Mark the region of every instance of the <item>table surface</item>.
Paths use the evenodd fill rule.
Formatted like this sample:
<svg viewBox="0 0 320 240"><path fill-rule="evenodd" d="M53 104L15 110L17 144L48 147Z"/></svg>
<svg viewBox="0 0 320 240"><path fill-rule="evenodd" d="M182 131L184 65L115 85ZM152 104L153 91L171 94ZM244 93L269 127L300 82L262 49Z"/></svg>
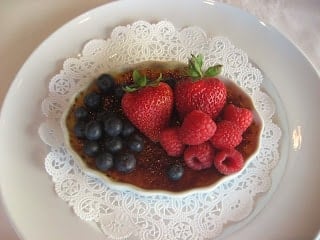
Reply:
<svg viewBox="0 0 320 240"><path fill-rule="evenodd" d="M0 0L0 27L1 31L0 40L0 70L1 76L0 99L0 106L1 106L10 85L16 74L33 50L49 35L65 23L82 13L88 10L111 1L103 0L88 1L84 0L44 0L40 1L36 0L21 0L17 1L5 0ZM253 1L245 0L221 0L217 2L228 3L243 9L255 15L265 22L273 26L294 42L305 54L318 71L320 72L320 0L257 0ZM17 240L19 239L5 213L5 208L2 204L0 198L0 238L8 240ZM248 236L254 229L254 223L250 223L243 229L239 233L238 237L243 236ZM268 206L270 208L277 203L273 198Z"/></svg>

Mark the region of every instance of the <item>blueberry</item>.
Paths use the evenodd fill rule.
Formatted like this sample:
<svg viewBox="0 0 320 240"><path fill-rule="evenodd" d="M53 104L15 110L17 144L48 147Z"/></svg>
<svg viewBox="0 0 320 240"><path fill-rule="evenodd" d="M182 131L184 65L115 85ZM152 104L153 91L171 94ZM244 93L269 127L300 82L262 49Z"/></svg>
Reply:
<svg viewBox="0 0 320 240"><path fill-rule="evenodd" d="M94 141L88 141L84 143L83 150L85 154L91 157L92 157L96 156L99 152L100 148L98 142Z"/></svg>
<svg viewBox="0 0 320 240"><path fill-rule="evenodd" d="M103 74L99 76L97 80L97 85L101 92L105 93L109 93L113 90L115 82L113 77L111 75L107 74Z"/></svg>
<svg viewBox="0 0 320 240"><path fill-rule="evenodd" d="M127 121L123 121L123 127L121 132L121 136L126 137L130 136L135 130L134 126L128 121L126 120Z"/></svg>
<svg viewBox="0 0 320 240"><path fill-rule="evenodd" d="M76 123L74 127L74 133L77 138L85 138L85 131L86 123L83 121L80 121L76 122Z"/></svg>
<svg viewBox="0 0 320 240"><path fill-rule="evenodd" d="M97 119L98 121L102 121L102 122L107 119L114 116L117 116L115 113L107 111L100 111L102 112L98 112L97 115Z"/></svg>
<svg viewBox="0 0 320 240"><path fill-rule="evenodd" d="M102 136L103 131L102 126L99 121L93 120L86 124L85 131L85 135L88 140L97 140L101 138Z"/></svg>
<svg viewBox="0 0 320 240"><path fill-rule="evenodd" d="M103 152L96 157L95 162L97 169L101 170L102 171L106 171L113 167L113 155L107 152Z"/></svg>
<svg viewBox="0 0 320 240"><path fill-rule="evenodd" d="M131 137L128 141L127 143L128 147L131 151L138 152L142 151L144 147L144 143L143 140L136 137ZM133 135L136 136L138 135Z"/></svg>
<svg viewBox="0 0 320 240"><path fill-rule="evenodd" d="M167 174L169 178L170 179L174 181L180 180L183 175L184 171L184 170L183 166L180 164L175 164L171 166L170 166L168 170Z"/></svg>
<svg viewBox="0 0 320 240"><path fill-rule="evenodd" d="M139 135L138 134L134 134L134 136L133 134L131 138L135 139L139 141L142 141L143 143L143 138Z"/></svg>
<svg viewBox="0 0 320 240"><path fill-rule="evenodd" d="M74 115L76 119L81 120L86 120L88 118L89 114L86 108L81 106L81 107L76 108L74 112Z"/></svg>
<svg viewBox="0 0 320 240"><path fill-rule="evenodd" d="M135 169L136 165L136 160L133 154L127 153L121 153L115 157L115 165L116 169L120 172L127 173L131 172Z"/></svg>
<svg viewBox="0 0 320 240"><path fill-rule="evenodd" d="M102 103L102 96L95 92L92 92L85 96L84 101L84 103L90 110L95 111L99 109Z"/></svg>
<svg viewBox="0 0 320 240"><path fill-rule="evenodd" d="M114 94L116 98L121 99L124 94L123 86L119 85L115 87L114 90Z"/></svg>
<svg viewBox="0 0 320 240"><path fill-rule="evenodd" d="M104 145L105 143L105 148L112 153L114 153L120 151L123 147L123 143L121 138L119 137L112 137L105 139Z"/></svg>
<svg viewBox="0 0 320 240"><path fill-rule="evenodd" d="M167 78L165 81L173 90L175 87L176 82L174 78Z"/></svg>
<svg viewBox="0 0 320 240"><path fill-rule="evenodd" d="M104 130L107 135L112 137L117 136L121 133L123 126L122 120L116 116L110 116L110 117L105 119L104 122Z"/></svg>

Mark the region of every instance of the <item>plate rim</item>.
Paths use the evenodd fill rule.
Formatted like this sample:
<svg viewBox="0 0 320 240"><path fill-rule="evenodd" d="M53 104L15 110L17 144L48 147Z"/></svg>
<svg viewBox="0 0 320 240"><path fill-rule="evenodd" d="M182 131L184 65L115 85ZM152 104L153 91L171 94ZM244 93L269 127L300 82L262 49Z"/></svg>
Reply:
<svg viewBox="0 0 320 240"><path fill-rule="evenodd" d="M6 113L6 109L9 101L7 96L10 96L14 90L13 90L16 86L18 84L16 79L22 74L23 70L28 63L34 56L38 51L44 44L50 38L60 30L62 28L60 28L54 32L35 49L22 66L19 71L12 84L11 84L7 94L3 102L2 108L1 109L0 118L1 120L4 112ZM288 40L291 41L292 45L294 46L308 63L315 72L318 77L318 81L319 79L319 73L317 69L315 68L313 64L298 46L288 38L284 38L288 41ZM63 27L84 16L89 13L93 12L94 11L98 8L102 8L110 4L115 4L118 2L112 2L95 8L88 11L88 12L84 13L77 17L69 21L65 24L61 27ZM282 33L279 32L274 28L269 26L269 30L272 29L276 30L276 32L282 36ZM3 126L3 124L1 121L0 124L0 130ZM1 197L3 193L1 185L0 184L1 193ZM5 201L3 201L5 206L6 209L7 205ZM243 12L243 10L239 9L241 12ZM3 197L2 200L6 200ZM12 225L15 226L15 224Z"/></svg>

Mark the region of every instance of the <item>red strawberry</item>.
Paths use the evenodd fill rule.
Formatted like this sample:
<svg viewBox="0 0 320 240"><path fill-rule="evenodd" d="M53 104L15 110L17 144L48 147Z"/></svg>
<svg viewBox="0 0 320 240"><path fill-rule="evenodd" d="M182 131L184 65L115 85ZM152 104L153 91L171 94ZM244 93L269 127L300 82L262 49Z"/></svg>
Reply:
<svg viewBox="0 0 320 240"><path fill-rule="evenodd" d="M210 140L214 147L220 149L230 149L235 147L241 143L242 139L242 132L240 128L235 123L228 121L224 120L218 123L217 124L217 129L215 133L211 139Z"/></svg>
<svg viewBox="0 0 320 240"><path fill-rule="evenodd" d="M203 58L200 54L197 57L193 56L189 61L189 74L191 77L180 81L176 84L174 93L175 95L175 101L176 107L180 115L183 119L185 115L193 110L200 110L208 114L213 118L217 116L224 106L226 102L227 93L226 88L223 82L218 79L212 77L218 75L221 71L221 65L217 65L209 68L204 74L201 69L203 62Z"/></svg>
<svg viewBox="0 0 320 240"><path fill-rule="evenodd" d="M243 132L250 126L253 120L253 115L251 111L249 109L237 107L236 106L232 104L228 104L225 108L223 112L223 119L233 122L235 122Z"/></svg>
<svg viewBox="0 0 320 240"><path fill-rule="evenodd" d="M240 171L243 167L244 166L244 162L243 157L241 153L234 149L230 149L228 150L224 150L217 153L214 159L214 165L218 171L222 174L227 175Z"/></svg>
<svg viewBox="0 0 320 240"><path fill-rule="evenodd" d="M181 126L179 130L179 136L181 140L184 144L193 145L197 145L202 143L210 139L214 134L216 130L216 125L209 115L201 111L197 110L193 110L193 111L186 115Z"/></svg>
<svg viewBox="0 0 320 240"><path fill-rule="evenodd" d="M124 113L132 123L134 125L143 133L153 141L158 141L159 137L160 131L168 126L172 111L174 102L173 97L173 93L171 87L165 83L159 81L161 80L159 79L153 82L148 82L145 76L141 76L138 71L134 71L133 76L134 84L128 86L124 89L126 92L122 98L122 108Z"/></svg>
<svg viewBox="0 0 320 240"><path fill-rule="evenodd" d="M178 129L176 128L167 128L169 129L162 130L160 133L160 143L169 156L172 156L177 157L182 155L185 148L185 146L180 140L178 136Z"/></svg>
<svg viewBox="0 0 320 240"><path fill-rule="evenodd" d="M187 166L192 169L194 170L198 170L210 168L212 166L214 158L214 150L209 142L206 142L199 145L188 146L185 151L184 154L184 160Z"/></svg>

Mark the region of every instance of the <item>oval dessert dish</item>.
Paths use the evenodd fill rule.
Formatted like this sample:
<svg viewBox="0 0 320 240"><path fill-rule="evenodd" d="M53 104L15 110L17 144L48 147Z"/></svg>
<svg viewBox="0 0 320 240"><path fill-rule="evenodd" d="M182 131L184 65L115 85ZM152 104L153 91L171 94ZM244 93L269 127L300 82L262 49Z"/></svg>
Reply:
<svg viewBox="0 0 320 240"><path fill-rule="evenodd" d="M90 39L76 56L65 59L63 67L49 82L49 96L42 101L42 111L48 119L39 127L39 133L43 141L51 147L45 159L46 170L53 180L57 194L71 205L81 219L96 221L97 225L109 238L122 238L128 234L136 235L138 239L150 239L149 234L145 235L146 227L151 235L160 232L171 239L179 238L181 230L189 239L214 237L220 234L225 223L243 220L254 208L261 209L262 193L266 193L271 187L271 173L280 159L280 144L282 124L279 109L272 100L277 98L259 66L254 63L244 51L236 47L227 37L216 35L210 36L202 29L196 26L188 26L178 30L171 22L161 21L154 24L143 21L137 21L125 26L113 27L108 39ZM252 135L257 138L257 149L244 158L244 145L250 146L248 136L255 114L256 109L262 119L260 133ZM185 226L194 226L190 233L184 232ZM178 232L167 235L167 230ZM63 132L60 124L62 117L66 120L62 122ZM110 228L110 223L118 228Z"/></svg>
<svg viewBox="0 0 320 240"><path fill-rule="evenodd" d="M66 145L85 172L102 179L112 187L118 189L128 189L147 194L183 195L196 192L212 190L221 183L235 176L243 170L256 155L259 149L261 135L263 127L263 121L256 110L252 100L238 85L220 74L222 66L218 65L203 70L203 57L191 55L188 64L171 61L149 61L127 66L102 74L94 79L70 100L70 105L63 114L61 123Z"/></svg>

